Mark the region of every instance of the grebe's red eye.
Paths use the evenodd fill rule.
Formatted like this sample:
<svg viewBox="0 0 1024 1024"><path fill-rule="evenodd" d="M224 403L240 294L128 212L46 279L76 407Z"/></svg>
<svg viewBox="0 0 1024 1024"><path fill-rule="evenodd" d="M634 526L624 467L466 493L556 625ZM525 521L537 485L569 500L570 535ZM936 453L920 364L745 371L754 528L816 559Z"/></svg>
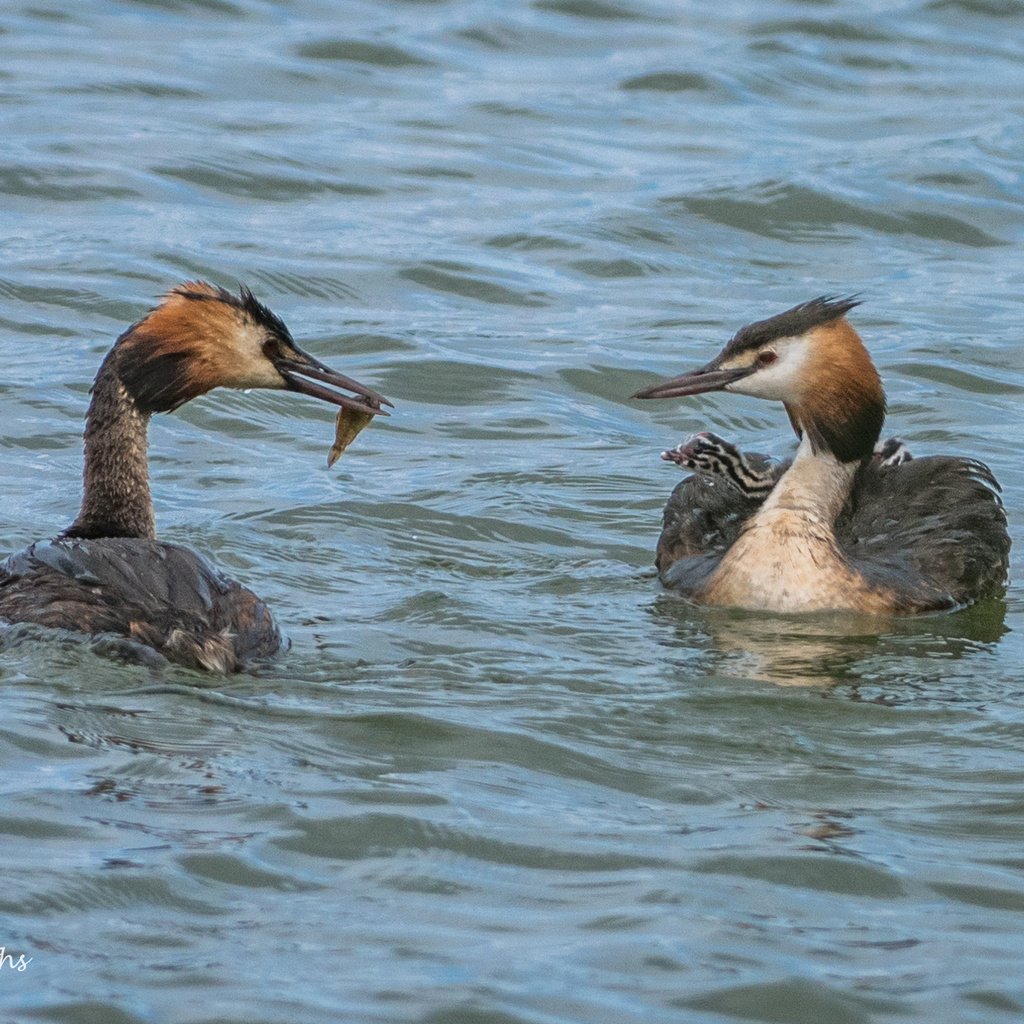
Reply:
<svg viewBox="0 0 1024 1024"><path fill-rule="evenodd" d="M764 350L758 354L756 361L759 366L768 366L776 362L778 356L774 351L768 350Z"/></svg>

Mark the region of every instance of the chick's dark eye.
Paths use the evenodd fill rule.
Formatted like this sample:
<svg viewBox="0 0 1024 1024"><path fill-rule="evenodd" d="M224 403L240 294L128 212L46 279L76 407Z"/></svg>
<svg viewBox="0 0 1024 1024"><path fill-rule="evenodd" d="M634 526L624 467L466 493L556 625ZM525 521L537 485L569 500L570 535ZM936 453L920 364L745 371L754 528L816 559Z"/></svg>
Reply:
<svg viewBox="0 0 1024 1024"><path fill-rule="evenodd" d="M264 342L262 349L264 355L268 360L273 360L279 357L281 353L279 344L276 341L269 339Z"/></svg>
<svg viewBox="0 0 1024 1024"><path fill-rule="evenodd" d="M778 357L776 353L770 350L766 350L759 353L756 361L759 366L767 366L772 364L776 361Z"/></svg>

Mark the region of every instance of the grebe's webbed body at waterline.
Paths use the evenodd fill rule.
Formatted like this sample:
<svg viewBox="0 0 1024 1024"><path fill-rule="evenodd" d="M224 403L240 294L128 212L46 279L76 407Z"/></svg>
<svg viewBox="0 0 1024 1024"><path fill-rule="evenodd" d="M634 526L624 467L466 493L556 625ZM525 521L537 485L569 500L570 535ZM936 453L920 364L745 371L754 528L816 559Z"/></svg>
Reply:
<svg viewBox="0 0 1024 1024"><path fill-rule="evenodd" d="M123 333L105 358L94 383L85 432L84 494L78 518L60 536L10 556L0 567L0 620L32 623L90 634L115 634L153 649L174 662L226 673L275 654L283 639L266 605L255 594L219 573L193 551L157 540L148 476L147 431L151 414L170 411L215 387L288 389L368 414L381 414L384 396L329 368L298 348L283 322L243 288L238 296L202 282L187 282L170 291L159 306Z"/></svg>
<svg viewBox="0 0 1024 1024"><path fill-rule="evenodd" d="M696 471L675 489L666 508L656 561L663 583L699 602L780 612L839 610L884 614L950 609L999 593L1005 584L1010 544L998 485L988 468L977 460L944 456L913 458L898 439L877 443L884 416L884 397L878 376L861 341L844 318L854 301L819 299L742 329L717 358L703 368L638 393L639 398L668 398L722 389L782 401L801 442L794 460L780 464L758 455L748 455L711 434L697 435L662 457Z"/></svg>

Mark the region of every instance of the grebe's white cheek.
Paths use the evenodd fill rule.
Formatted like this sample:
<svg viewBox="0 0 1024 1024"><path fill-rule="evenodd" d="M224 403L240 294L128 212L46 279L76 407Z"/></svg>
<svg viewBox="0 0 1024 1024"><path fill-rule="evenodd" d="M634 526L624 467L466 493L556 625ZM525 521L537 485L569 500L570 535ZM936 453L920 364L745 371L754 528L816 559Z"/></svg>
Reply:
<svg viewBox="0 0 1024 1024"><path fill-rule="evenodd" d="M777 401L790 401L800 391L808 348L802 338L780 339L773 348L777 357L774 362L757 368L751 374L728 385L727 390L752 397Z"/></svg>
<svg viewBox="0 0 1024 1024"><path fill-rule="evenodd" d="M268 338L259 327L247 324L222 342L223 358L220 365L221 386L239 389L251 388L268 389L287 389L287 383L263 350Z"/></svg>
<svg viewBox="0 0 1024 1024"><path fill-rule="evenodd" d="M772 366L757 371L749 377L743 378L728 385L727 390L747 396L771 400L782 400L778 390L778 382L772 372Z"/></svg>

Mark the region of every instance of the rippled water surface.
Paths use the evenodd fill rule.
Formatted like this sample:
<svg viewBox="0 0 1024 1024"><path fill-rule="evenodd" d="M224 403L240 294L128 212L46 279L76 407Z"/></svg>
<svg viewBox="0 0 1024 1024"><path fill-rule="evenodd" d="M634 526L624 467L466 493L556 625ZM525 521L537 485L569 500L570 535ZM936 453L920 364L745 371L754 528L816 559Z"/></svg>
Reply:
<svg viewBox="0 0 1024 1024"><path fill-rule="evenodd" d="M153 423L151 459L161 536L196 547L268 598L294 643L291 652L260 674L227 679L126 664L98 649L22 626L6 632L0 652L3 884L0 894L0 991L5 1021L518 1024L661 1022L1016 1022L1024 1018L1024 602L1021 590L957 615L859 625L698 610L660 591L651 564L662 504L679 474L657 452L701 427L778 454L792 444L782 409L733 395L645 405L626 398L642 384L705 362L738 326L822 293L863 294L855 318L888 383L890 425L917 452L979 453L1001 478L1016 541L1022 512L1024 7L1008 0L669 3L665 0L436 0L332 3L325 0L10 0L0 12L0 372L4 550L59 531L78 509L81 425L92 375L112 338L178 280L248 283L311 352L385 392L397 407L328 472L332 410L286 393L215 393Z"/></svg>

